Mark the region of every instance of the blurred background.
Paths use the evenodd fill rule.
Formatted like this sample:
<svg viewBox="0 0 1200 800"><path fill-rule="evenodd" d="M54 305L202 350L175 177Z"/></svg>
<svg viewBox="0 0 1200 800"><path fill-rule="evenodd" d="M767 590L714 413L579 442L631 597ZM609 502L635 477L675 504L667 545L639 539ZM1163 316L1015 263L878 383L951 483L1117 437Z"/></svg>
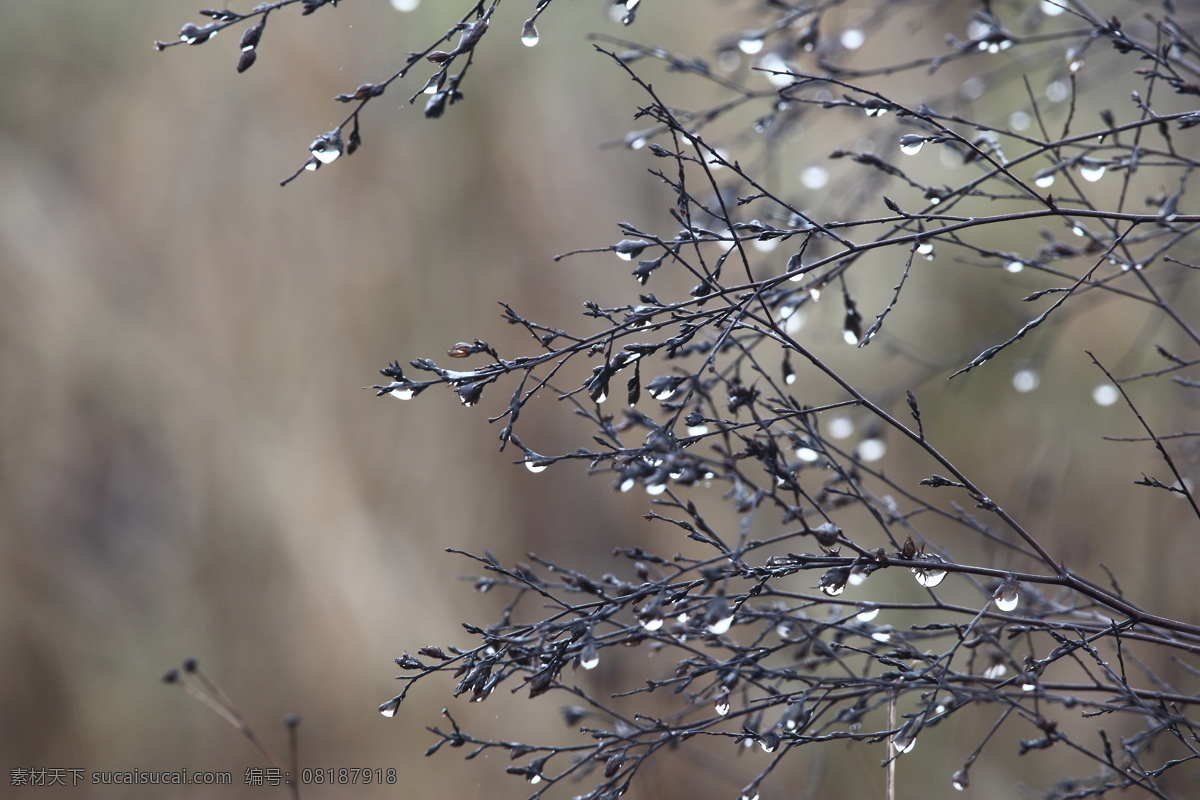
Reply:
<svg viewBox="0 0 1200 800"><path fill-rule="evenodd" d="M501 322L499 300L537 321L580 329L582 301L629 302L637 294L626 264L605 253L553 262L554 254L618 241L617 220L662 222L672 198L646 172L654 158L620 146L644 97L585 37L597 31L710 57L723 32L753 27L752 5L703 1L683 15L647 2L631 29L612 21L605 2L555 4L541 19L538 47L519 46L525 7L502 6L464 88L467 100L433 121L405 101L426 79L421 69L365 109L360 152L279 188L307 158L309 141L340 123L347 109L331 97L385 78L447 28L466 5L429 1L404 14L385 0L354 0L304 18L292 7L271 15L254 68L236 75L238 27L199 47L152 48L198 17L195 3L7 2L0 37L0 365L0 759L6 796L210 798L284 791L241 787L243 771L265 760L226 723L159 677L195 656L274 751L285 753L284 714L299 713L302 765L397 769L397 786L305 787L304 797L524 797L529 789L492 758L463 762L456 750L421 759L444 705L473 731L540 743L564 735L556 698L466 706L435 680L415 690L394 720L375 709L399 690L393 658L428 644L468 644L458 622L490 623L500 602L458 578L473 566L443 549L491 550L508 563L530 551L597 573L612 569L611 547L651 543L668 553L687 544L642 522L647 498L612 494L608 480L567 465L534 477L497 450L499 391L471 409L429 393L406 404L365 391L388 361L442 355L454 342L481 337L509 356L534 349L526 334ZM1104 302L988 369L945 383L946 365L928 357L947 334L962 339L968 358L1031 316L1018 299L1047 280L966 269L947 255L913 278L907 306L892 317L897 345L855 351L841 344L837 303L811 319L815 347L875 390L917 374L927 423L943 450L1046 536L1051 551L1098 580L1100 561L1119 566L1123 590L1155 611L1195 621L1196 520L1130 480L1165 470L1148 447L1099 440L1139 432L1126 410L1091 402L1099 377L1082 347L1128 373L1144 367L1148 342L1183 345L1139 316L1115 318ZM236 787L9 789L10 769L232 771ZM731 796L762 766L696 760L685 752L647 777L638 797ZM849 164L824 161L830 149L865 145L830 122L797 133L777 172L788 186L814 162L827 166L828 193L842 193ZM832 747L821 775L827 786L879 796L880 751ZM521 437L544 454L573 450L583 429L551 401ZM1160 430L1194 429L1195 410L1162 393L1145 399ZM874 284L855 287L868 322L891 294L897 263ZM943 32L910 24L888 49L941 47ZM638 661L597 670L600 686L638 685ZM1012 374L1032 363L1042 377L1037 392L1016 393ZM903 449L884 462L899 474L928 475ZM840 397L814 380L810 403ZM1196 295L1180 292L1180 308L1195 313ZM1010 232L1012 250L1034 237ZM941 8L951 30L960 11Z"/></svg>

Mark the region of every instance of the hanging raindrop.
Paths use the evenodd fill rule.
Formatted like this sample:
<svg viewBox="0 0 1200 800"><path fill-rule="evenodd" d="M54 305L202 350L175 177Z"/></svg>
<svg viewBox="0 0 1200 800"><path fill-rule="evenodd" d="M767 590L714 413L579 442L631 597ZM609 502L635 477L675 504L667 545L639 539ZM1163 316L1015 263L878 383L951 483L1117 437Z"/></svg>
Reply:
<svg viewBox="0 0 1200 800"><path fill-rule="evenodd" d="M521 43L528 47L533 47L537 45L540 39L539 33L536 27L534 19L530 17L524 24L521 36Z"/></svg>
<svg viewBox="0 0 1200 800"><path fill-rule="evenodd" d="M1119 393L1115 386L1108 383L1104 383L1097 386L1093 391L1092 396L1093 400L1097 405L1104 406L1110 406L1114 404L1119 397Z"/></svg>
<svg viewBox="0 0 1200 800"><path fill-rule="evenodd" d="M1053 173L1044 169L1035 174L1034 179L1034 184L1040 188L1047 188L1053 185L1055 181L1055 177Z"/></svg>
<svg viewBox="0 0 1200 800"><path fill-rule="evenodd" d="M386 718L392 718L397 712L402 698L398 696L390 700L379 706L378 710L381 715Z"/></svg>
<svg viewBox="0 0 1200 800"><path fill-rule="evenodd" d="M1011 260L1006 263L1004 268L1007 272L1015 274L1021 272L1024 267L1024 263L1018 260Z"/></svg>
<svg viewBox="0 0 1200 800"><path fill-rule="evenodd" d="M579 659L579 666L586 670L592 670L598 665L599 661L598 651L596 647L594 639L589 638L582 650Z"/></svg>
<svg viewBox="0 0 1200 800"><path fill-rule="evenodd" d="M829 597L837 596L843 593L850 574L850 569L847 567L835 567L825 572L819 580L817 588Z"/></svg>
<svg viewBox="0 0 1200 800"><path fill-rule="evenodd" d="M764 45L764 40L760 37L747 37L738 41L738 49L743 53L749 55L754 55L761 51Z"/></svg>
<svg viewBox="0 0 1200 800"><path fill-rule="evenodd" d="M903 730L891 739L891 745L895 750L897 755L904 754L911 752L915 746L915 736L910 736Z"/></svg>
<svg viewBox="0 0 1200 800"><path fill-rule="evenodd" d="M641 620L641 624L644 630L648 632L652 632L662 629L665 620L660 616L651 616Z"/></svg>
<svg viewBox="0 0 1200 800"><path fill-rule="evenodd" d="M729 615L718 619L709 624L707 627L708 632L715 635L723 635L729 630L734 620L734 615L731 611Z"/></svg>
<svg viewBox="0 0 1200 800"><path fill-rule="evenodd" d="M989 680L997 680L1003 677L1007 672L1007 665L1001 662L990 665L982 674L982 677Z"/></svg>
<svg viewBox="0 0 1200 800"><path fill-rule="evenodd" d="M865 35L861 30L852 28L844 31L839 38L840 44L848 50L855 50L860 48L865 42Z"/></svg>
<svg viewBox="0 0 1200 800"><path fill-rule="evenodd" d="M1036 370L1027 367L1018 370L1013 374L1012 384L1015 390L1020 393L1027 393L1032 391L1037 388L1040 382L1040 377Z"/></svg>
<svg viewBox="0 0 1200 800"><path fill-rule="evenodd" d="M807 188L815 190L823 188L828 182L829 176L828 170L819 166L811 166L806 168L802 171L800 176L802 184Z"/></svg>
<svg viewBox="0 0 1200 800"><path fill-rule="evenodd" d="M960 770L955 772L952 778L952 784L954 789L958 791L963 791L968 787L969 783L967 772L964 770Z"/></svg>
<svg viewBox="0 0 1200 800"><path fill-rule="evenodd" d="M849 417L843 416L839 416L833 418L830 422L828 428L830 436L836 439L845 439L854 433L854 423Z"/></svg>
<svg viewBox="0 0 1200 800"><path fill-rule="evenodd" d="M883 457L886 453L886 443L881 439L876 437L872 437L863 440L857 445L856 452L859 458L866 462L872 462L877 461Z"/></svg>
<svg viewBox="0 0 1200 800"><path fill-rule="evenodd" d="M925 588L934 588L944 580L947 571L935 565L944 563L942 559L935 554L921 554L916 555L913 560L918 560L931 565L926 567L913 567L911 570L918 583Z"/></svg>
<svg viewBox="0 0 1200 800"><path fill-rule="evenodd" d="M997 609L1006 612L1010 612L1016 609L1019 602L1019 584L1015 581L1010 580L1002 584L996 594L994 599Z"/></svg>
<svg viewBox="0 0 1200 800"><path fill-rule="evenodd" d="M542 472L549 466L551 462L547 460L527 460L523 462L528 471L535 474Z"/></svg>
<svg viewBox="0 0 1200 800"><path fill-rule="evenodd" d="M900 137L900 148L901 152L907 155L917 155L922 149L925 142L925 138L916 134L907 134Z"/></svg>
<svg viewBox="0 0 1200 800"><path fill-rule="evenodd" d="M344 148L339 131L335 129L316 138L310 145L309 150L316 159L324 165L332 162L342 155Z"/></svg>
<svg viewBox="0 0 1200 800"><path fill-rule="evenodd" d="M1081 162L1080 169L1080 174L1087 182L1097 182L1103 177L1106 171L1106 165L1101 162Z"/></svg>
<svg viewBox="0 0 1200 800"><path fill-rule="evenodd" d="M880 609L872 604L859 604L859 611L855 617L862 622L871 622L878 616Z"/></svg>

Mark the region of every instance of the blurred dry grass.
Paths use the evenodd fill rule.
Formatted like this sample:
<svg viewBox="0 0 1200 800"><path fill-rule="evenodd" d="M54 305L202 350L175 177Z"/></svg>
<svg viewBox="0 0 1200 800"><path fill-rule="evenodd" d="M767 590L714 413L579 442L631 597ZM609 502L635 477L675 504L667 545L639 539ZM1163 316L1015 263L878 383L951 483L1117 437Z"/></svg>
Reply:
<svg viewBox="0 0 1200 800"><path fill-rule="evenodd" d="M497 451L487 396L476 410L426 399L402 406L360 390L389 359L437 354L461 338L484 337L507 353L528 345L499 319L496 300L511 300L532 318L570 325L583 298L628 293L629 277L586 260L551 263L553 253L615 241L615 221L657 215L666 201L644 174L645 160L596 146L627 131L637 93L583 41L587 30L616 31L598 4L551 10L536 51L487 40L463 104L436 123L401 105L402 91L368 107L362 153L280 189L276 183L304 160L307 142L342 118L332 95L391 73L401 52L425 43L449 17L437 2L400 16L385 2L349 2L304 19L289 11L271 17L257 66L237 77L233 40L157 53L149 46L193 17L192 4L41 0L6 6L0 41L0 292L0 766L11 767L232 770L262 763L247 744L195 703L157 682L165 669L195 654L278 751L285 711L302 715L302 759L312 767L397 767L402 788L307 789L304 797L517 797L520 784L493 786L502 764L419 758L449 692L418 691L396 720L382 720L373 709L394 692L392 657L425 644L454 642L461 619L490 620L491 608L454 577L468 565L441 552L445 546L493 550L508 560L530 550L600 568L613 543L639 543L645 499L609 496L607 484L559 469L534 479ZM1189 569L1197 547L1174 538L1182 515L1142 493L1098 497L1156 464L1150 453L1096 442L1095 432L1133 433L1127 419L1066 394L1086 371L1079 347L1120 348L1120 332L1100 321L1067 329L1049 354L1045 393L1062 393L1057 412L1006 391L1007 373L929 391L926 415L962 414L938 427L950 455L1013 497L1038 469L1054 502L1025 510L1061 533L1051 548L1085 564L1118 563L1129 596L1194 620ZM712 792L708 771L662 768L639 797ZM171 794L82 787L37 797L228 797L230 792L189 786ZM563 730L551 698L540 717L520 707L518 738L545 740ZM993 331L1015 318L1011 310L983 319L970 306L986 289L963 282L963 324ZM645 9L637 35L649 42L668 27L710 25L703 13L666 21ZM877 791L877 754L854 752L848 786ZM540 423L546 452L574 446L565 413ZM1164 430L1185 427L1191 409L1158 408ZM919 339L928 316L897 312L896 325ZM1111 473L1077 481L1104 458L1114 459ZM705 14L731 13L723 4L704 3ZM633 668L609 677L636 684ZM818 139L812 158L831 149Z"/></svg>

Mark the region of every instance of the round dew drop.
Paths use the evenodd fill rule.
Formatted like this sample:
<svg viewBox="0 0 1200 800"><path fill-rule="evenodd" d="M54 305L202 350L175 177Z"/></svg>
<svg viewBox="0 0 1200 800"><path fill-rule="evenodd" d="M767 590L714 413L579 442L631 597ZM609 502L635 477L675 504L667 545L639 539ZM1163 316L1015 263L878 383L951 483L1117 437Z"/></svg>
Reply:
<svg viewBox="0 0 1200 800"><path fill-rule="evenodd" d="M537 45L540 40L540 35L532 18L525 22L521 37L522 44L528 47L533 47Z"/></svg>
<svg viewBox="0 0 1200 800"><path fill-rule="evenodd" d="M1108 383L1104 383L1097 386L1093 391L1092 396L1093 400L1097 405L1104 406L1110 406L1116 403L1119 396L1119 392L1114 385Z"/></svg>
<svg viewBox="0 0 1200 800"><path fill-rule="evenodd" d="M761 38L752 38L739 39L738 45L738 49L745 54L750 55L754 55L761 51L764 45L764 40Z"/></svg>

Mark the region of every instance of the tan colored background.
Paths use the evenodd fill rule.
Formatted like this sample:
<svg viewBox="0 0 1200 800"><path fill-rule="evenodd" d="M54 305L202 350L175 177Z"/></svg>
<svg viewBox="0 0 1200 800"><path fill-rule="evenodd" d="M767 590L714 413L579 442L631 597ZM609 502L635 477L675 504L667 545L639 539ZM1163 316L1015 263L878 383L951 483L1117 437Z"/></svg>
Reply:
<svg viewBox="0 0 1200 800"><path fill-rule="evenodd" d="M397 86L364 112L364 150L282 189L276 184L304 161L308 142L343 118L331 96L384 77L447 26L450 4L430 2L404 16L384 2L347 2L303 19L291 8L271 16L255 67L235 75L237 33L157 54L150 46L195 18L193 3L39 1L6 4L0 21L0 421L0 768L35 768L232 770L238 788L244 768L264 763L243 738L159 677L186 656L197 656L275 751L284 751L283 714L301 714L301 761L311 767L396 767L398 787L306 788L304 797L524 797L527 789L493 757L462 763L456 750L420 759L444 705L466 724L507 738L542 741L563 734L555 698L464 707L445 680L417 690L393 721L373 709L397 691L391 659L426 644L467 644L458 621L490 622L497 600L456 579L469 566L444 548L490 549L509 562L530 550L603 573L611 546L655 541L668 553L687 545L642 523L645 497L613 497L605 478L586 480L570 466L533 477L496 451L498 428L485 422L507 399L491 390L474 410L430 394L404 405L361 390L389 360L439 354L459 339L486 338L510 356L531 344L499 319L499 299L540 321L578 327L581 301L629 302L636 293L626 265L605 254L552 263L554 253L617 241L617 221L659 220L670 199L645 173L653 158L599 145L621 139L642 96L584 40L589 30L669 42L705 56L731 7L703 1L683 15L647 1L635 28L614 26L601 3L555 4L541 20L542 43L530 51L517 43L524 8L504 6L465 86L466 101L432 122L404 102L425 75ZM953 457L1045 534L1052 550L1099 579L1098 561L1117 567L1128 596L1170 614L1194 620L1195 520L1129 480L1163 471L1147 448L1101 443L1097 435L1137 432L1120 408L1098 410L1087 398L1097 377L1080 352L1087 345L1128 373L1141 365L1129 335L1107 315L1064 326L1019 353L1047 367L1040 391L1019 397L1007 387L1016 357L947 387L940 375L921 384L928 423ZM1029 316L1016 298L1045 284L1024 275L995 299L996 276L973 273L947 255L912 280L908 309L893 318L911 353L836 350L838 308L814 315L814 342L876 390L924 373L919 356L958 336L968 357ZM732 797L760 764L684 751L649 774L639 797ZM806 780L879 797L879 750L829 748ZM80 788L24 791L12 796L46 798L283 796L276 790ZM837 125L818 125L787 150L780 181L846 143ZM550 402L526 439L543 452L572 450L582 429ZM898 276L894 262L879 261L879 282L856 285L869 322ZM1169 396L1146 400L1163 431L1187 427L1196 416ZM628 688L642 679L634 658L595 679ZM890 468L916 480L930 470L900 448ZM947 750L924 748L940 771L957 752L951 731L937 730ZM952 768L921 796L943 797ZM811 402L836 395L814 381ZM918 49L942 34L905 37ZM931 290L953 284L951 300Z"/></svg>

